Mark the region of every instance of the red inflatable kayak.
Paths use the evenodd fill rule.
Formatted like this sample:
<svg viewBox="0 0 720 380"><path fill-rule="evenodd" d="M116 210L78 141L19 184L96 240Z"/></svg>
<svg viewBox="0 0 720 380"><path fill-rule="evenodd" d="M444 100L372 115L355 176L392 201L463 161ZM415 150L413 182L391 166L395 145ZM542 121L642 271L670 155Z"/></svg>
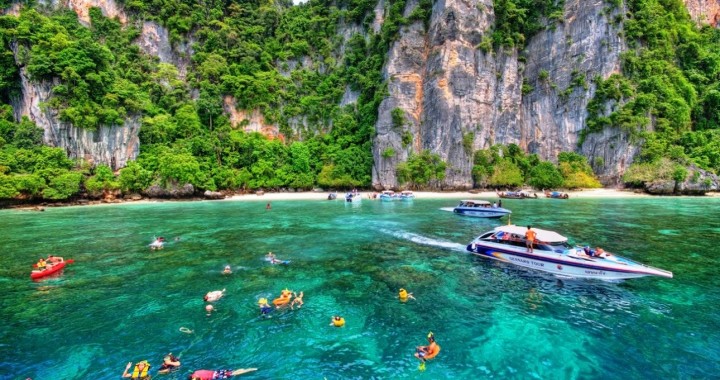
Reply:
<svg viewBox="0 0 720 380"><path fill-rule="evenodd" d="M50 268L40 271L32 271L30 275L31 279L36 279L44 277L50 275L59 271L63 269L67 265L65 264L73 263L73 260L69 260L53 264Z"/></svg>

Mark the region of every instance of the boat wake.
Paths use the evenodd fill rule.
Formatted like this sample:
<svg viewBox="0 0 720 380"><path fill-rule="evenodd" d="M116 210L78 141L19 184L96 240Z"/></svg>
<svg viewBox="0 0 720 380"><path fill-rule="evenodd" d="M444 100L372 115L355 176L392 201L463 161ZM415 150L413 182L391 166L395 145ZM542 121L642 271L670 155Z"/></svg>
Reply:
<svg viewBox="0 0 720 380"><path fill-rule="evenodd" d="M454 209L454 207L443 207L439 209L443 211L454 212L455 207Z"/></svg>
<svg viewBox="0 0 720 380"><path fill-rule="evenodd" d="M466 252L466 245L461 244L427 237L413 233L402 231L383 231L389 234L398 238L411 241L418 244L436 247L462 252Z"/></svg>

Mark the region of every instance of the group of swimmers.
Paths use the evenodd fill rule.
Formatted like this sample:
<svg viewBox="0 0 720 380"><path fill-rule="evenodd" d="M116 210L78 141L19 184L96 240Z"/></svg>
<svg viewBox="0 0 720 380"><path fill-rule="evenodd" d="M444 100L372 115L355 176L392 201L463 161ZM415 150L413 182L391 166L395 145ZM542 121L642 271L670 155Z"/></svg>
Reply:
<svg viewBox="0 0 720 380"><path fill-rule="evenodd" d="M233 370L195 370L192 374L188 375L188 379L193 380L203 380L226 379L230 377L239 375L257 370L257 368L244 368ZM135 380L150 380L151 376L149 373L151 366L147 360L144 360L139 362L135 363L133 370L129 372L131 367L133 367L133 363L129 362L126 367L121 378L129 378ZM167 374L176 371L181 365L180 360L171 353L164 356L162 364L158 373L161 374Z"/></svg>

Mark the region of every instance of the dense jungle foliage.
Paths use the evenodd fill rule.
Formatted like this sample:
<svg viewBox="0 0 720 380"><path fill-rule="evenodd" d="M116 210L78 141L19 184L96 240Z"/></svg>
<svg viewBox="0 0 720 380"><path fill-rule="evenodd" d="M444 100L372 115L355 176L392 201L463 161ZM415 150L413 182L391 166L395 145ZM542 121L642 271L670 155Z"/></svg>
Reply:
<svg viewBox="0 0 720 380"><path fill-rule="evenodd" d="M390 45L402 27L418 20L428 26L433 1L421 0L415 10L404 18L405 0L385 1L386 15L378 33L367 32L374 19L375 0L313 0L296 7L290 1L144 0L121 0L132 21L126 26L103 16L99 9L90 9L90 25L82 25L73 11L26 7L19 16L0 15L0 198L66 199L83 192L95 197L111 191L139 192L153 185L169 188L189 183L199 190L333 187L369 187L373 162L371 147L379 102L387 95L381 72ZM664 157L691 162L718 171L718 89L717 30L695 28L679 0L631 0L625 29L637 48L624 57L624 75L599 82L597 104L613 99L619 108L610 116L591 108L590 132L612 125L640 130L652 118L659 121L657 133L641 133L646 142L642 157L649 162ZM10 105L20 94L19 67L24 67L31 80L53 83L53 99L42 107L57 109L61 120L83 128L124 123L128 118L141 118L141 154L117 175L105 166L90 167L86 163L70 161L63 150L42 145L42 130L26 119L15 123ZM479 186L598 187L585 159L572 153L562 153L557 166L525 154L513 145L476 152L473 178ZM519 47L537 31L562 20L562 1L494 0L496 23L490 39L482 41L480 49ZM193 53L186 73L143 53L135 43L144 19L167 27L172 43L191 45ZM446 164L428 152L415 152L396 169L401 183L420 188L443 178ZM281 135L272 139L231 125L222 105L230 95L239 109L260 111L268 123L279 124ZM357 32L348 36L337 35L339 26L356 25ZM343 107L341 100L348 94L358 100ZM10 2L0 0L4 9Z"/></svg>

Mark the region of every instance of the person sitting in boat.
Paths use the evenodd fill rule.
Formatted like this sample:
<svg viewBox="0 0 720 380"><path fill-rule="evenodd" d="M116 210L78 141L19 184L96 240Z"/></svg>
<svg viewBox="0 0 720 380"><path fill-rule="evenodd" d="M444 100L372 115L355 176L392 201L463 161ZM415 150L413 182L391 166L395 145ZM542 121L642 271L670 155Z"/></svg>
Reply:
<svg viewBox="0 0 720 380"><path fill-rule="evenodd" d="M50 264L55 264L63 262L65 260L61 257L53 256L54 255L49 255L47 262Z"/></svg>
<svg viewBox="0 0 720 380"><path fill-rule="evenodd" d="M47 269L47 263L44 258L40 258L36 264L35 267L36 265L37 270L41 271Z"/></svg>
<svg viewBox="0 0 720 380"><path fill-rule="evenodd" d="M610 253L605 251L600 247L596 247L595 252L595 256L611 260L615 260L616 258Z"/></svg>
<svg viewBox="0 0 720 380"><path fill-rule="evenodd" d="M128 363L122 376L124 378L128 378L142 380L148 380L152 377L148 373L150 368L150 364L145 360L140 362L136 363L132 373L128 373L128 370L132 367L132 362Z"/></svg>
<svg viewBox="0 0 720 380"><path fill-rule="evenodd" d="M159 369L158 373L162 374L166 374L177 370L181 364L179 358L175 357L172 353L169 353L163 357L163 363Z"/></svg>
<svg viewBox="0 0 720 380"><path fill-rule="evenodd" d="M204 297L204 301L209 302L213 302L218 300L223 296L226 289L221 290L223 291L212 291L207 293Z"/></svg>
<svg viewBox="0 0 720 380"><path fill-rule="evenodd" d="M205 380L226 379L230 377L237 376L250 372L258 370L256 368L246 368L248 369L224 370L195 370L192 374L188 375L188 380Z"/></svg>

